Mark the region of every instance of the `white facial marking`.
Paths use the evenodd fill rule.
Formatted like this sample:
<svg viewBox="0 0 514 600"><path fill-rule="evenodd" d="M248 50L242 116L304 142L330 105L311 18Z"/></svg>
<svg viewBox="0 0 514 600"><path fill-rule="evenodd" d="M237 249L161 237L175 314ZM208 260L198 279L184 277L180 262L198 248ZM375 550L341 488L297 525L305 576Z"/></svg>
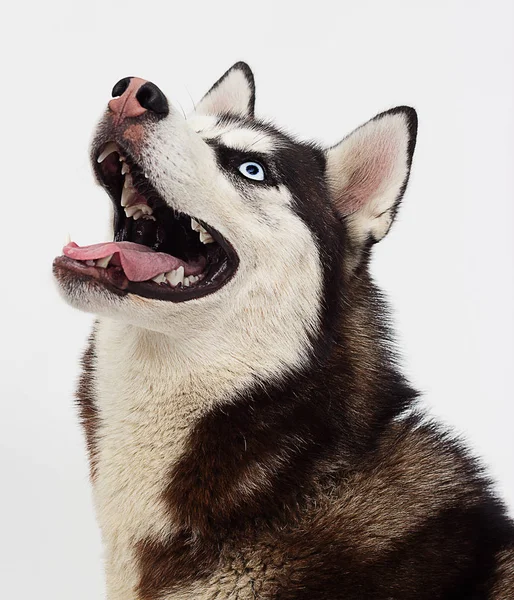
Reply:
<svg viewBox="0 0 514 600"><path fill-rule="evenodd" d="M294 212L290 193L286 187L259 186L249 181L245 192L232 178L219 167L214 150L173 110L168 117L152 125L151 143L141 153L141 167L162 198L177 210L193 218L192 226L204 243L212 243L212 237L194 218L217 230L233 246L239 258L239 266L231 280L215 292L198 299L177 303L151 299L129 294L123 297L85 287L69 293L67 299L78 308L99 314L95 387L101 426L98 436L99 457L94 491L96 507L105 542L109 600L133 600L138 578L134 544L150 536L159 539L173 534L173 522L161 498L171 469L182 452L184 441L199 418L214 405L225 402L263 380L272 381L305 364L310 354L310 335L318 329L321 305L322 268L320 254L315 238L303 220ZM185 280L183 267L154 278L159 285L194 285L197 280L190 276ZM124 197L126 214L134 216L144 210L141 204L135 203L129 179ZM208 135L221 136L210 120ZM250 142L258 134L247 130L242 135Z"/></svg>
<svg viewBox="0 0 514 600"><path fill-rule="evenodd" d="M189 125L195 132L200 133L204 135L209 131L214 129L217 122L217 118L213 116L205 115L199 115L194 113L188 117L187 121Z"/></svg>
<svg viewBox="0 0 514 600"><path fill-rule="evenodd" d="M222 134L220 140L223 145L233 148L249 152L263 153L263 154L271 152L276 146L276 142L268 133L249 128L235 128Z"/></svg>

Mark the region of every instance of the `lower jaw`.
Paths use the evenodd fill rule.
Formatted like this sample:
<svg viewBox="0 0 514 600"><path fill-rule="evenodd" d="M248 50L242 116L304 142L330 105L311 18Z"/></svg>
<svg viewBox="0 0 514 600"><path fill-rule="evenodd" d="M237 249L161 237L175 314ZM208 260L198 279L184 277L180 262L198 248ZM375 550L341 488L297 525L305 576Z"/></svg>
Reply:
<svg viewBox="0 0 514 600"><path fill-rule="evenodd" d="M73 281L81 281L95 283L120 296L125 296L129 291L129 282L125 275L121 269L101 269L97 267L89 266L83 262L78 261L64 256L59 256L54 260L53 267L54 274L59 281L63 283Z"/></svg>
<svg viewBox="0 0 514 600"><path fill-rule="evenodd" d="M120 267L110 267L106 269L94 266L90 266L80 261L74 260L65 256L55 258L53 266L54 273L58 280L72 279L86 281L96 284L119 296L124 296L130 293L146 298L174 302L180 302L202 297L218 290L230 277L231 273L227 271L225 275L221 277L221 281L203 283L198 286L171 290L167 287L163 287L153 282L135 282L129 281Z"/></svg>

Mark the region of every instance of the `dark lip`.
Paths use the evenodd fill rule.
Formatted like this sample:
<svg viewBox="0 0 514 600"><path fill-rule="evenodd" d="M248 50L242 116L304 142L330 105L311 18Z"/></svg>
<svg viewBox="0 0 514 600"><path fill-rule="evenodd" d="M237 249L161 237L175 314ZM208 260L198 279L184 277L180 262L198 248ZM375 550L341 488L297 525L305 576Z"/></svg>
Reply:
<svg viewBox="0 0 514 600"><path fill-rule="evenodd" d="M106 269L87 265L83 262L74 260L65 256L59 256L54 260L53 267L54 273L58 279L63 280L70 277L104 287L119 296L124 296L130 293L151 299L164 300L170 302L180 302L203 297L220 289L227 279L232 276L233 272L226 269L216 281L208 283L203 286L199 285L195 287L173 288L160 287L158 284L146 282L132 282L128 280L120 267L110 267Z"/></svg>
<svg viewBox="0 0 514 600"><path fill-rule="evenodd" d="M209 272L209 280L198 282L190 287L180 287L174 288L152 282L132 282L128 280L121 268L110 266L106 269L87 265L83 262L74 260L64 256L57 257L54 262L54 272L57 278L67 278L74 277L85 282L105 288L118 295L124 296L129 293L148 298L172 302L180 302L200 298L215 292L222 288L235 274L239 265L239 257L232 245L216 230L201 220L193 216L195 220L209 232L215 241L226 254L227 259L215 267L214 272ZM118 195L120 191L106 184L103 179L100 164L95 160L107 143L114 142L126 158L127 162L131 168L141 169L128 148L117 140L112 138L107 140L95 140L91 156L93 167L97 180L101 186L108 194L113 204L115 212L114 228L117 229L120 208ZM160 203L164 204L167 209L174 210L161 198ZM184 216L191 216L180 213Z"/></svg>
<svg viewBox="0 0 514 600"><path fill-rule="evenodd" d="M118 273L111 269L102 269L98 267L89 266L80 261L76 261L63 255L54 259L53 266L53 272L57 279L64 283L75 283L79 281L103 288L107 289L119 296L125 296L128 292L127 286L128 280L121 269L117 269Z"/></svg>

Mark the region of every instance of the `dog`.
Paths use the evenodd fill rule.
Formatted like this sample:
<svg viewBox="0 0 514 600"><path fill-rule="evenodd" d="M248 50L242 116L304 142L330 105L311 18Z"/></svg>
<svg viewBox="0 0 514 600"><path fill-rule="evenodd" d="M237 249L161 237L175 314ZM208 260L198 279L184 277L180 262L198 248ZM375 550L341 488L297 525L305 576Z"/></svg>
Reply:
<svg viewBox="0 0 514 600"><path fill-rule="evenodd" d="M97 180L110 196L113 208L113 241L82 247L70 240L52 266L61 293L70 305L98 316L84 357L77 399L88 447L95 506L104 541L107 600L255 599L306 600L506 600L514 598L514 527L482 468L457 439L429 419L416 404L417 394L398 368L384 302L367 269L374 247L390 230L407 185L417 136L416 110L403 106L381 113L330 148L297 140L269 122L255 118L255 79L246 63L236 63L214 85L185 119L154 83L130 76L117 83L94 138L90 155Z"/></svg>

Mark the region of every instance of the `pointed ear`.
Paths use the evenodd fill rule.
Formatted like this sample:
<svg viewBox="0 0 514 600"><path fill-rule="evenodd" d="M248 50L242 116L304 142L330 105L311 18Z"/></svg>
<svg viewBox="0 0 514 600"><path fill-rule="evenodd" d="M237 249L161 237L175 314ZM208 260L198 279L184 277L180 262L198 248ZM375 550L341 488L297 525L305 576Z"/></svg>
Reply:
<svg viewBox="0 0 514 600"><path fill-rule="evenodd" d="M339 214L347 222L349 234L355 247L362 246L369 241L377 242L385 236L393 221L407 185L416 141L417 127L417 116L415 110L409 107L398 107L381 114L357 129L337 145L327 150L327 180L332 199Z"/></svg>
<svg viewBox="0 0 514 600"><path fill-rule="evenodd" d="M202 115L211 115L215 116L227 114L239 117L254 117L255 93L255 86L253 74L251 70L247 64L243 62L238 62L231 67L212 87L196 107L195 112Z"/></svg>

